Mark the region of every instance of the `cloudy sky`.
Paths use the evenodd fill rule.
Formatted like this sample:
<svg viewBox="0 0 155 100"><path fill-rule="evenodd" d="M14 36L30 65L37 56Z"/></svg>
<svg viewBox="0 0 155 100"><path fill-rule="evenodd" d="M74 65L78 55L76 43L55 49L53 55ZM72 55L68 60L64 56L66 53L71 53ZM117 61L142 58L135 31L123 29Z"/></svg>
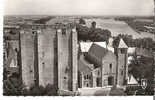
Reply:
<svg viewBox="0 0 155 100"><path fill-rule="evenodd" d="M36 14L43 15L130 15L145 16L149 16L154 14L154 5L153 0L4 0L4 14L7 15L12 15L18 14L16 15L27 14L32 15Z"/></svg>

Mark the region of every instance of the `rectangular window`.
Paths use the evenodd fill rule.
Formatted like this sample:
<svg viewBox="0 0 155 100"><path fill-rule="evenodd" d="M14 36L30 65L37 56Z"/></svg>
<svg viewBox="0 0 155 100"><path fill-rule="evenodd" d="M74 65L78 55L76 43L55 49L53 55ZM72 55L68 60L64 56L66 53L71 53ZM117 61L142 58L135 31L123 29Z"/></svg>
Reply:
<svg viewBox="0 0 155 100"><path fill-rule="evenodd" d="M125 54L125 49L121 49L121 54Z"/></svg>
<svg viewBox="0 0 155 100"><path fill-rule="evenodd" d="M66 35L66 29L64 27L62 30L62 34L65 35Z"/></svg>
<svg viewBox="0 0 155 100"><path fill-rule="evenodd" d="M123 71L122 69L121 74L123 77Z"/></svg>
<svg viewBox="0 0 155 100"><path fill-rule="evenodd" d="M112 64L113 63L109 64L110 73L112 73Z"/></svg>

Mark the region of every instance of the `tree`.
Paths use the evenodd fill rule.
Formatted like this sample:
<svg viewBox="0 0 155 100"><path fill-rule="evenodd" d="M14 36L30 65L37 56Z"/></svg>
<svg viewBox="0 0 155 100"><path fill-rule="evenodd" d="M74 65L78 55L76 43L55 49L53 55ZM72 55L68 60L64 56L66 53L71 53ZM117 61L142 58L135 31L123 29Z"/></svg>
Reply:
<svg viewBox="0 0 155 100"><path fill-rule="evenodd" d="M85 25L86 23L84 19L80 18L79 20L79 24Z"/></svg>
<svg viewBox="0 0 155 100"><path fill-rule="evenodd" d="M152 71L153 67L153 58L143 57L143 56L139 58L138 59L135 55L133 61L132 59L130 66L129 64L129 68L132 70L129 70L129 73L134 74L132 75L136 78L141 78L139 79L143 78L147 78L149 82L150 81L153 79L153 69Z"/></svg>
<svg viewBox="0 0 155 100"><path fill-rule="evenodd" d="M95 30L96 26L96 22L94 20L91 24L91 28L94 28Z"/></svg>

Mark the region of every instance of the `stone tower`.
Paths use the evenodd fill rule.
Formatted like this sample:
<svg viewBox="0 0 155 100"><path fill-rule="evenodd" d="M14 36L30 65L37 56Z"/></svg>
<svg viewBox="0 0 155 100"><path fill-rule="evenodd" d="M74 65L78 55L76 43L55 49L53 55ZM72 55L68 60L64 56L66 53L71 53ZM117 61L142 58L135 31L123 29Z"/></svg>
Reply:
<svg viewBox="0 0 155 100"><path fill-rule="evenodd" d="M77 37L77 33L75 29L67 26L59 26L58 29L54 27L50 26L46 26L43 28L40 27L36 29L32 29L31 25L30 27L27 28L23 28L21 32L20 32L21 52L22 72L22 80L24 84L28 87L31 87L32 85L41 86L46 86L49 84L53 85L59 89L61 90L76 91L77 89L77 60L78 50Z"/></svg>
<svg viewBox="0 0 155 100"><path fill-rule="evenodd" d="M38 67L39 71L38 69L39 77L39 85L41 85L45 87L45 86L49 84L57 86L57 73L56 58L57 54L56 56L57 49L56 44L56 31L55 29L50 27L46 27L46 29L41 29L38 33Z"/></svg>
<svg viewBox="0 0 155 100"><path fill-rule="evenodd" d="M34 38L35 40L34 36L35 37L32 30L30 29L24 29L20 31L20 35L21 49L21 55L22 71L22 80L23 84L27 86L28 87L32 86L32 84L33 86L35 82L34 81L34 57L35 59L34 54L34 41L35 43Z"/></svg>
<svg viewBox="0 0 155 100"><path fill-rule="evenodd" d="M128 47L123 40L124 39L120 39L120 41L118 47L114 50L116 50L117 61L116 76L117 77L116 80L116 85L119 86L125 85L127 81L128 73L127 59L128 55L127 53Z"/></svg>
<svg viewBox="0 0 155 100"><path fill-rule="evenodd" d="M58 53L57 51L58 57L58 88L59 90L63 90L76 91L77 85L77 54L78 50L77 43L77 33L75 29L65 28L61 28L63 29L58 29L57 32L57 45Z"/></svg>

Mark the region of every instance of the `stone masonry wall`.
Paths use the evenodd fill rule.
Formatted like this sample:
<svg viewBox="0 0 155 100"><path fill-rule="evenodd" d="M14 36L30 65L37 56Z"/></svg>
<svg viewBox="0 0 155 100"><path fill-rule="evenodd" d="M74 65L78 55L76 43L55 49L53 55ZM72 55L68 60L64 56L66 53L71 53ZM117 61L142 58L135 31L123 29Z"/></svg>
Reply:
<svg viewBox="0 0 155 100"><path fill-rule="evenodd" d="M47 29L42 29L38 34L38 61L39 65L38 63L39 71L39 85L46 86L48 84L49 84L53 85L55 81L56 81L58 80L54 80L56 76L55 73L58 73L55 70L56 67L55 62L55 57L56 55L54 49L55 51L55 46L56 30L51 28L45 28Z"/></svg>
<svg viewBox="0 0 155 100"><path fill-rule="evenodd" d="M24 84L25 85L29 87L34 84L34 35L33 35L31 30L21 30L20 35L21 33L20 37L21 35L20 39L21 43L21 56L22 60L21 58L22 62L21 60L22 64L22 80Z"/></svg>

